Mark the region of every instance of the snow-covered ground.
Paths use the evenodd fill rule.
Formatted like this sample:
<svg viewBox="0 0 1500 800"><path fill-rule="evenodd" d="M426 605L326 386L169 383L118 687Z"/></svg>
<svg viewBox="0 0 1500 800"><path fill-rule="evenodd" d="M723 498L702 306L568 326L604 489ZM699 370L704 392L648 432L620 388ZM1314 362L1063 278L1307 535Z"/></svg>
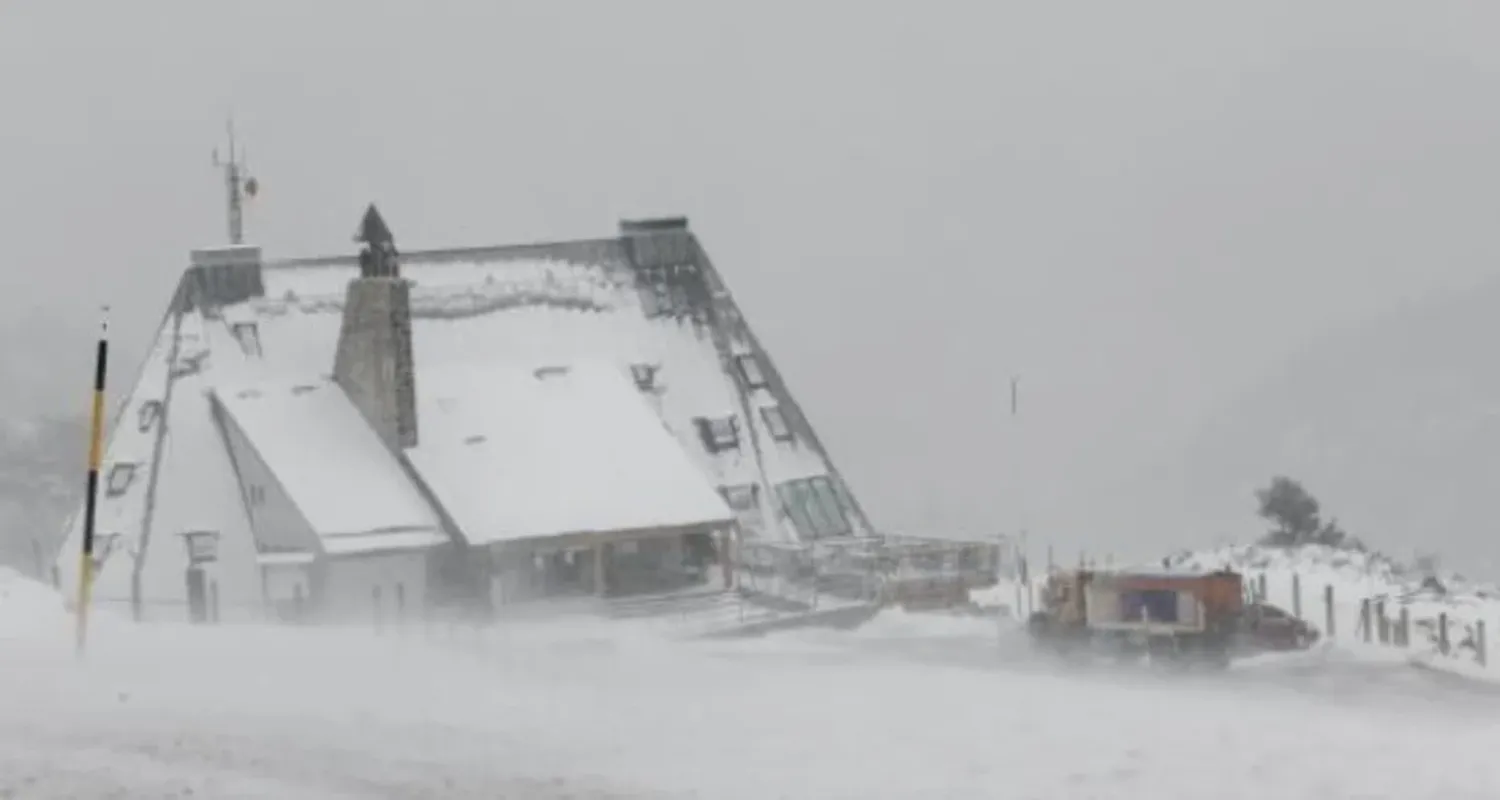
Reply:
<svg viewBox="0 0 1500 800"><path fill-rule="evenodd" d="M1019 655L991 619L889 613L855 632L805 631L746 641L672 642L629 624L517 622L488 631L378 636L361 630L138 626L100 618L84 661L73 658L70 626L54 596L10 576L0 618L0 797L298 797L1149 798L1495 797L1500 791L1500 764L1491 755L1500 698L1431 682L1403 665L1345 659L1333 654L1241 666L1224 675L1171 679L1156 675L1067 674Z"/></svg>

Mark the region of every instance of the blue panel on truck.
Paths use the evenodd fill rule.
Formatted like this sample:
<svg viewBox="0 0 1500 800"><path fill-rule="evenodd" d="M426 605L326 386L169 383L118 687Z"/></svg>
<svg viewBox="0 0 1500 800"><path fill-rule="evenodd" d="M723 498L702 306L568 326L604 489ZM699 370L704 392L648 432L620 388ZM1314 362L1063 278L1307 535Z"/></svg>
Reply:
<svg viewBox="0 0 1500 800"><path fill-rule="evenodd" d="M1145 614L1151 622L1178 623L1178 603L1177 592L1170 590L1140 590L1122 592L1120 598L1124 618L1130 620L1141 620Z"/></svg>

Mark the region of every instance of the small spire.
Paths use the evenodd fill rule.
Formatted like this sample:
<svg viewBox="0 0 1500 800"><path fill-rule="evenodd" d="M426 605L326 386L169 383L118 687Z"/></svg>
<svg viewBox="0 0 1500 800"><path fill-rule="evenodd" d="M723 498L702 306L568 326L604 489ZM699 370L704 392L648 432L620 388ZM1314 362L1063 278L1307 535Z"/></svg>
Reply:
<svg viewBox="0 0 1500 800"><path fill-rule="evenodd" d="M396 258L397 254L392 234L373 202L367 208L354 237L354 241L363 243L359 256L362 277L399 277L399 270Z"/></svg>
<svg viewBox="0 0 1500 800"><path fill-rule="evenodd" d="M354 241L370 245L393 244L393 235L375 205L371 203L367 208L355 236Z"/></svg>

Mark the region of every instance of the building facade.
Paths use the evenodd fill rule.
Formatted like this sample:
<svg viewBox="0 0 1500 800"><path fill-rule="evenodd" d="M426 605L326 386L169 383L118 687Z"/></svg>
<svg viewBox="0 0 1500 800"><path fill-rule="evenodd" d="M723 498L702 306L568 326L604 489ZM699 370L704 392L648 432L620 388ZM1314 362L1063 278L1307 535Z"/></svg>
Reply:
<svg viewBox="0 0 1500 800"><path fill-rule="evenodd" d="M568 592L641 591L680 581L711 580L732 539L797 543L845 541L874 536L870 522L684 219L624 222L612 238L533 245L398 253L389 230L372 206L361 227L362 249L346 256L269 261L253 246L196 250L158 329L156 340L114 418L102 475L96 541L95 602L130 609L138 618L399 617L443 605L488 605ZM57 561L62 582L73 582L82 515L75 515Z"/></svg>

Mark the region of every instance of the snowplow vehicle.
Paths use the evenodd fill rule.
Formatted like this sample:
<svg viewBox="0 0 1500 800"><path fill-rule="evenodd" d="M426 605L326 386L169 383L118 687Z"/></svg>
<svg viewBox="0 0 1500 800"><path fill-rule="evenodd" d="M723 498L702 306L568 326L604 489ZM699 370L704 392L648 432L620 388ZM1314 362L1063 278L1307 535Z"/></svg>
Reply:
<svg viewBox="0 0 1500 800"><path fill-rule="evenodd" d="M1245 598L1242 575L1228 570L1204 573L1103 571L1083 569L1050 574L1042 590L1042 606L1028 619L1028 630L1036 645L1067 656L1097 656L1116 659L1147 658L1154 662L1203 665L1218 668L1227 667L1240 637Z"/></svg>

